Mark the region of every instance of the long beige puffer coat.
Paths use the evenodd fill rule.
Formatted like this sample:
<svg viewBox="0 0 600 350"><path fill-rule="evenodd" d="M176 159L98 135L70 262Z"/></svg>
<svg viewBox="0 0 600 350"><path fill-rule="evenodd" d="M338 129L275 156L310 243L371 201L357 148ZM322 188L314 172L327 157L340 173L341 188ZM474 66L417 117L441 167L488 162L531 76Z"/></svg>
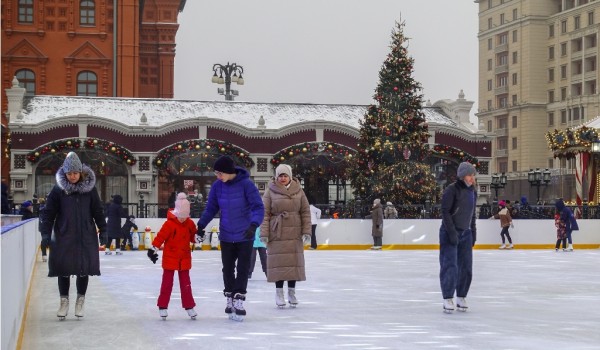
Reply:
<svg viewBox="0 0 600 350"><path fill-rule="evenodd" d="M265 209L265 215L260 231L261 237L268 237L267 252L267 282L286 281L306 281L305 270L304 251L302 239L303 234L311 235L311 220L308 200L297 179L292 179L288 189L274 179L269 182L268 187L263 196L263 201Z"/></svg>
<svg viewBox="0 0 600 350"><path fill-rule="evenodd" d="M378 203L373 206L371 210L372 226L372 236L375 237L382 237L383 235L383 212L382 207L380 203Z"/></svg>

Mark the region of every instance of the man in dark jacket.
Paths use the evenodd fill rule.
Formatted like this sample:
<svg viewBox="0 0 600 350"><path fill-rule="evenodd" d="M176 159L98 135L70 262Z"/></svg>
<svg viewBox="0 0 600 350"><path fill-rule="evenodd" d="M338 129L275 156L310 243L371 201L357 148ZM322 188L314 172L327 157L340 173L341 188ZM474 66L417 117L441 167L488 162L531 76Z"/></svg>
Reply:
<svg viewBox="0 0 600 350"><path fill-rule="evenodd" d="M107 220L107 225L105 245L105 255L111 255L112 253L110 248L114 239L115 241L116 255L121 255L121 246L120 242L122 237L121 228L121 218L127 217L124 212L122 205L123 200L122 196L117 194L112 197L112 201L108 207L106 212Z"/></svg>
<svg viewBox="0 0 600 350"><path fill-rule="evenodd" d="M460 311L467 311L466 297L470 287L472 276L472 249L476 240L476 192L474 188L476 170L474 166L466 161L459 165L457 173L458 180L445 189L441 200L442 223L439 231L440 247L440 281L443 298L443 311L449 314L455 310L454 297L455 291L457 298L456 307Z"/></svg>
<svg viewBox="0 0 600 350"><path fill-rule="evenodd" d="M223 265L224 293L227 299L227 305L225 312L233 319L242 319L246 314L243 304L246 295L250 262L256 230L262 223L264 215L264 205L257 188L250 178L247 170L234 164L233 159L227 156L222 156L215 161L214 170L217 180L212 184L205 209L198 222L199 236L203 237L205 228L220 210L219 236L221 247L221 257Z"/></svg>
<svg viewBox="0 0 600 350"><path fill-rule="evenodd" d="M8 199L8 186L5 182L1 182L1 213L4 214L11 214L11 210L10 205Z"/></svg>

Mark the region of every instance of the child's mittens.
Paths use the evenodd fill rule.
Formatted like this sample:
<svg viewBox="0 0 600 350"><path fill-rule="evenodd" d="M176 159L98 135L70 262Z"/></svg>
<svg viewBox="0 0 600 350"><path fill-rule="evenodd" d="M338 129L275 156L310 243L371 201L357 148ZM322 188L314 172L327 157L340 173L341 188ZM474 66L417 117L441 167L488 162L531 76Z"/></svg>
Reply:
<svg viewBox="0 0 600 350"><path fill-rule="evenodd" d="M158 255L156 252L156 248L153 247L147 250L147 255L150 260L155 264L156 263L158 259Z"/></svg>

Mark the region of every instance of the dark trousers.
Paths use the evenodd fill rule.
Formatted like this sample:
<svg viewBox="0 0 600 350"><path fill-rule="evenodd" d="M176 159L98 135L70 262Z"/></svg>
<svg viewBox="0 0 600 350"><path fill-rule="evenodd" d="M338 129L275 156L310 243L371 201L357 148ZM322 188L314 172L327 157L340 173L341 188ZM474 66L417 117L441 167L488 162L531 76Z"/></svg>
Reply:
<svg viewBox="0 0 600 350"><path fill-rule="evenodd" d="M450 243L447 233L443 227L439 230L440 248L440 253L439 257L440 265L440 282L442 294L444 299L453 298L456 291L456 297L466 297L469 290L472 278L472 265L473 261L472 248L472 234L470 229L459 232L458 245L454 245Z"/></svg>
<svg viewBox="0 0 600 350"><path fill-rule="evenodd" d="M221 241L221 257L223 266L222 270L224 283L224 292L236 294L237 293L246 294L247 290L248 276L251 256L253 249L253 240L248 241L238 242L233 243Z"/></svg>
<svg viewBox="0 0 600 350"><path fill-rule="evenodd" d="M555 249L559 249L560 247L561 241L562 243L563 250L567 248L567 239L565 238L561 239L557 239L556 246L555 244Z"/></svg>
<svg viewBox="0 0 600 350"><path fill-rule="evenodd" d="M512 244L512 240L509 233L509 227L507 226L508 227L503 227L501 233L502 242L504 245L505 241L505 237L507 238L509 243Z"/></svg>
<svg viewBox="0 0 600 350"><path fill-rule="evenodd" d="M311 245L310 243L311 248L316 249L317 247L316 231L317 225L315 224L314 223L311 227L312 232L311 235Z"/></svg>
<svg viewBox="0 0 600 350"><path fill-rule="evenodd" d="M289 288L295 288L296 282L295 280L289 280L291 281L287 281L288 287ZM276 281L276 288L283 288L284 286L284 280L278 280L280 281Z"/></svg>
<svg viewBox="0 0 600 350"><path fill-rule="evenodd" d="M70 281L70 276L58 276L58 284L59 292L60 296L64 296L69 297ZM81 295L85 295L86 293L89 281L89 276L76 276L76 282L77 294Z"/></svg>
<svg viewBox="0 0 600 350"><path fill-rule="evenodd" d="M44 242L43 240L41 244L40 244L42 255L42 256L46 256L47 254L47 252L48 246L44 244Z"/></svg>
<svg viewBox="0 0 600 350"><path fill-rule="evenodd" d="M381 247L382 245L382 237L373 237L374 245L376 247Z"/></svg>
<svg viewBox="0 0 600 350"><path fill-rule="evenodd" d="M182 306L185 309L189 309L196 306L192 293L191 283L189 274L189 270L178 270L178 273L180 289ZM163 274L162 279L159 297L158 296L157 306L162 309L167 309L169 304L173 286L175 270L163 270Z"/></svg>
<svg viewBox="0 0 600 350"><path fill-rule="evenodd" d="M566 238L569 244L572 244L572 230L567 230L566 233Z"/></svg>
<svg viewBox="0 0 600 350"><path fill-rule="evenodd" d="M267 261L266 248L262 247L256 247L258 248L253 248L250 260L250 264L249 275L252 275L255 266L257 251L259 256L262 268L262 270L265 274L266 276L267 270Z"/></svg>

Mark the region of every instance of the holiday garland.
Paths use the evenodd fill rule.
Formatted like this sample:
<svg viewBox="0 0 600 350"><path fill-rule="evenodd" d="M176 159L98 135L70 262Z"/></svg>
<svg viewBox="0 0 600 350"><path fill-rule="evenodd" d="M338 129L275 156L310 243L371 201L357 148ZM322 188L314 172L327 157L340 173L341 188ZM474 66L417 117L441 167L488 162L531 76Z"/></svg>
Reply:
<svg viewBox="0 0 600 350"><path fill-rule="evenodd" d="M136 159L130 151L119 145L105 140L94 138L88 138L83 145L86 149L102 151L109 155L125 161L129 165L133 165L136 163ZM53 154L57 152L80 149L82 146L82 140L75 138L58 140L57 140L37 148L28 153L27 158L31 163L35 163L39 161L43 155L49 153Z"/></svg>
<svg viewBox="0 0 600 350"><path fill-rule="evenodd" d="M473 164L476 168L480 168L480 164L477 158L461 150L451 146L440 144L435 144L431 150L431 156L436 156L442 158L453 160L457 163L466 162Z"/></svg>
<svg viewBox="0 0 600 350"><path fill-rule="evenodd" d="M354 149L338 144L323 142L305 142L303 143L295 144L276 153L271 160L271 163L276 166L285 161L297 156L301 155L306 158L310 159L314 159L319 156L325 156L333 162L337 162L346 159L346 158L351 159L356 152Z"/></svg>
<svg viewBox="0 0 600 350"><path fill-rule="evenodd" d="M169 146L160 151L154 159L153 164L159 169L165 169L170 160L176 156L190 152L204 152L210 154L221 156L222 155L228 155L233 157L242 162L246 168L250 169L254 166L254 162L247 151L228 142L214 139L203 139L199 140L187 140L176 143Z"/></svg>
<svg viewBox="0 0 600 350"><path fill-rule="evenodd" d="M565 157L569 158L573 157L580 152L589 152L592 144L596 142L600 142L600 129L599 129L584 126L575 130L568 128L565 130L559 130L555 129L554 131L546 133L546 137L549 148L555 153L555 157Z"/></svg>

